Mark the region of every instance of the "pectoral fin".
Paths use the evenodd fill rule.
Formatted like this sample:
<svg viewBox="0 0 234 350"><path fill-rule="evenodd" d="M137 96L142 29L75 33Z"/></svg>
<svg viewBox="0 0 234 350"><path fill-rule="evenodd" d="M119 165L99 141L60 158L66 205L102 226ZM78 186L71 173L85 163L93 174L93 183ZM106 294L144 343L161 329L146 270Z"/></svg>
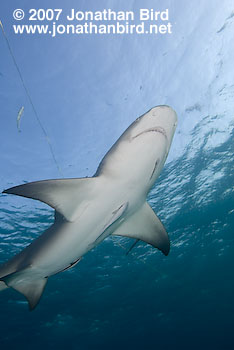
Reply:
<svg viewBox="0 0 234 350"><path fill-rule="evenodd" d="M157 248L162 251L164 255L168 255L170 250L170 243L168 235L163 225L150 206L145 202L143 206L136 212L131 216L124 221L118 229L114 231L113 235L123 236L136 239L141 240Z"/></svg>
<svg viewBox="0 0 234 350"><path fill-rule="evenodd" d="M49 205L62 215L69 221L74 221L76 217L76 211L78 206L83 202L88 200L92 197L96 182L96 178L78 178L74 179L65 179L47 180L35 182L28 183L23 185L13 187L3 191L3 193L12 194L34 199L39 200Z"/></svg>

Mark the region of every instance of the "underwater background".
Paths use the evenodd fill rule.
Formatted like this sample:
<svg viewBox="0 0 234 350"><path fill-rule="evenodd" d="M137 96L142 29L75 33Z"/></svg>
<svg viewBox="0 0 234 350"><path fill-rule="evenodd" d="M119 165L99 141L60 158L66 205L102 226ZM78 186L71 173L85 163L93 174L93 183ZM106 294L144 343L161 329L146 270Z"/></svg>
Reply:
<svg viewBox="0 0 234 350"><path fill-rule="evenodd" d="M84 257L80 263L72 269L50 278L36 311L30 312L23 296L10 288L0 293L0 349L63 349L67 348L83 350L92 349L234 349L234 188L233 145L234 128L234 1L203 0L127 1L120 0L78 1L13 0L0 2L0 16L5 34L0 31L0 190L26 182L51 178L92 176L103 156L131 122L154 106L164 103L172 106L178 114L178 125L166 165L148 196L148 201L165 225L171 240L171 252L166 258L158 250L141 242L126 256L127 251L133 242L129 239L110 237ZM15 34L11 26L16 23L11 14L18 7L26 12L32 8L60 8L69 13L70 9L98 11L107 8L138 13L139 9L169 10L169 18L172 25L172 34L160 35L135 34L129 35L58 35L53 38L48 35ZM4 262L25 247L53 223L53 210L40 202L8 195L0 195L0 263ZM17 67L20 71L36 111L36 115L22 84ZM16 66L9 50L9 44L16 62ZM22 23L30 23L26 17Z"/></svg>

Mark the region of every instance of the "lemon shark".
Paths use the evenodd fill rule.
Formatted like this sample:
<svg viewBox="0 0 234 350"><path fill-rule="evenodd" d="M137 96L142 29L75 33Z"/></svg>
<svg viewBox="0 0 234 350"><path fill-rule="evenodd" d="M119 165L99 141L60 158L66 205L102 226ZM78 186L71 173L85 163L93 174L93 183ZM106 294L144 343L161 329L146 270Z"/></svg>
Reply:
<svg viewBox="0 0 234 350"><path fill-rule="evenodd" d="M143 241L157 248L167 255L170 249L170 243L167 232L160 220L146 201L147 194L160 174L168 154L177 124L177 117L175 111L168 106L162 105L153 108L132 123L102 159L94 176L89 178L81 178L46 180L28 183L8 189L2 192L35 199L44 202L56 210L54 224L22 251L0 267L0 291L10 287L23 294L28 301L30 311L34 308L38 303L46 285L48 277L75 266L85 254L110 235L124 236Z"/></svg>

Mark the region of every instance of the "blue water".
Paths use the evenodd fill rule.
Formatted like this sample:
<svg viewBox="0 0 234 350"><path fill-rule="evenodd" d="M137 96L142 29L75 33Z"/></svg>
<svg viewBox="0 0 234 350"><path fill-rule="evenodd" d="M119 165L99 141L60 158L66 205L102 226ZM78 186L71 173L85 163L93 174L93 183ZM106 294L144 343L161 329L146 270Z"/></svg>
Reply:
<svg viewBox="0 0 234 350"><path fill-rule="evenodd" d="M4 37L0 31L1 62L0 69L0 191L25 182L61 177L48 146L48 139L65 178L92 176L103 156L126 128L137 118L155 105L168 104L178 113L178 125L166 165L148 197L148 201L167 229L171 242L171 253L166 257L159 251L141 242L126 256L127 251L133 242L129 239L110 237L84 257L76 267L50 278L37 308L31 313L24 297L10 288L0 293L0 349L42 349L107 350L111 349L182 350L234 350L234 280L233 276L234 258L234 166L233 162L234 146L234 72L233 68L234 56L233 43L234 23L233 0L179 0L145 0L144 7L163 10L168 7L173 31L171 35L160 36L136 35L103 36L99 35L81 36L62 35L54 38L44 35L15 35L11 27L15 22L12 15L14 9L21 8L27 11L33 5L27 0L0 3L0 17L6 34L41 123L47 132L47 138L43 133L21 82ZM8 195L0 195L0 264L20 251L53 223L53 210L37 201ZM72 0L43 0L34 0L34 8L62 8L65 13L72 8L94 11L106 8L137 11L143 6L141 1L109 0L90 1ZM20 133L17 128L17 113L24 106L24 112L20 121Z"/></svg>
<svg viewBox="0 0 234 350"><path fill-rule="evenodd" d="M233 325L234 320L233 235L234 212L233 207L233 134L226 142L208 152L201 150L189 161L185 155L167 165L148 198L155 211L159 213L170 235L172 245L169 257L164 257L160 252L145 244L140 244L126 257L125 251L131 244L130 239L109 238L94 250L87 254L79 264L71 270L51 277L40 303L35 311L28 313L26 300L19 294L11 289L2 292L0 301L1 349L16 346L20 349L63 348L80 349L143 349L232 349L234 344ZM1 261L18 251L52 222L52 212L43 208L28 210L26 218L23 207L1 208ZM208 178L202 179L203 169L213 169ZM215 181L214 176L221 171L223 176Z"/></svg>

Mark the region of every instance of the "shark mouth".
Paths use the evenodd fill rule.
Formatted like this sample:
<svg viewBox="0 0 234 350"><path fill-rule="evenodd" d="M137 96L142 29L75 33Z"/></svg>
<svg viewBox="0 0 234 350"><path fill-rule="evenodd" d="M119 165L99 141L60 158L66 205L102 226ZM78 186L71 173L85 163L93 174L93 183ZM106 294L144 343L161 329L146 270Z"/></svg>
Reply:
<svg viewBox="0 0 234 350"><path fill-rule="evenodd" d="M156 128L151 128L147 129L132 137L132 140L146 133L150 132L154 132L162 134L166 139L167 141L167 135L165 129L162 127L154 127Z"/></svg>

